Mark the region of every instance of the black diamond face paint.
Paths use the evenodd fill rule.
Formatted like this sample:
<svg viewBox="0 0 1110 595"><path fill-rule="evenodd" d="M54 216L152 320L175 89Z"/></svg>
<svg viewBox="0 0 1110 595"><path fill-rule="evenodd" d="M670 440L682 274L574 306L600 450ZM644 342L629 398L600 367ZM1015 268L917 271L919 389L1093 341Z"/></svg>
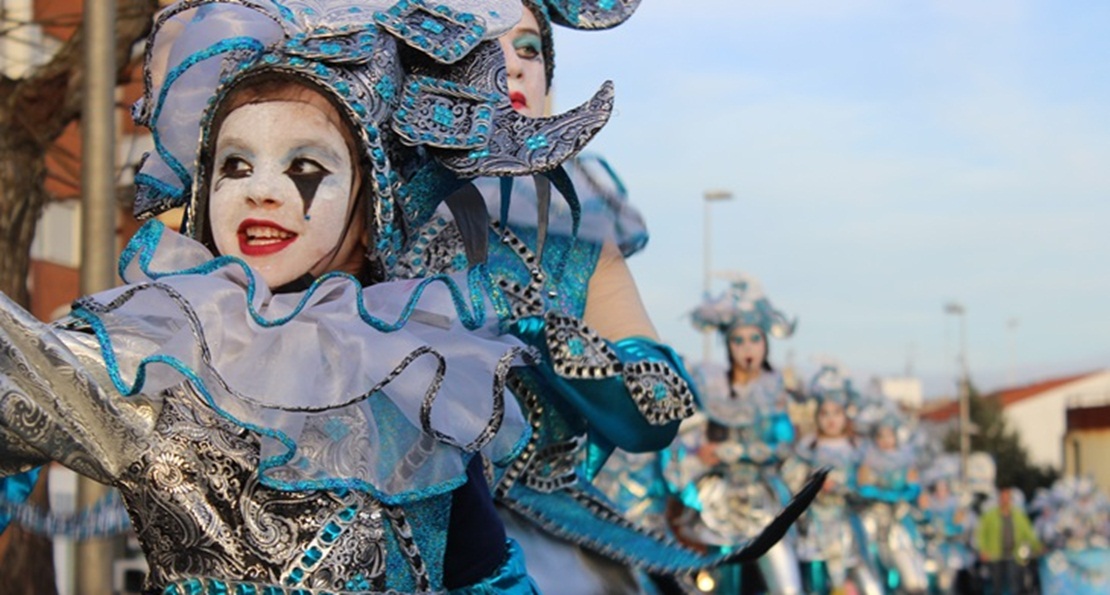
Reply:
<svg viewBox="0 0 1110 595"><path fill-rule="evenodd" d="M303 201L304 213L307 215L319 187L324 178L332 173L312 160L301 158L295 160L286 173L294 183Z"/></svg>

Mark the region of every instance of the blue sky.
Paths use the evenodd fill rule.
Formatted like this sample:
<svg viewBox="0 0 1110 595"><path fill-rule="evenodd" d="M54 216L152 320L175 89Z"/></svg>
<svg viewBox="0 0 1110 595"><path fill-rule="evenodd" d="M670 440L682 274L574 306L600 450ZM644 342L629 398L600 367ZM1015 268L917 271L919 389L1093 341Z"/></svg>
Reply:
<svg viewBox="0 0 1110 595"><path fill-rule="evenodd" d="M703 190L723 188L733 191L733 200L712 205L714 270L743 270L760 278L773 303L801 320L795 337L772 345L774 360L783 365L789 352L801 371L812 370L821 357L836 357L859 379L904 372L910 358L929 395L951 392L958 333L955 318L943 315L943 303L956 299L967 308L969 359L974 379L985 388L1110 366L1110 35L1110 3L1007 0L912 2L881 0L645 0L635 17L611 32L556 32L556 110L582 102L606 78L616 81L617 105L613 119L592 146L618 169L653 233L649 247L630 262L651 315L664 338L687 356L699 356L702 343L683 316L702 295Z"/></svg>

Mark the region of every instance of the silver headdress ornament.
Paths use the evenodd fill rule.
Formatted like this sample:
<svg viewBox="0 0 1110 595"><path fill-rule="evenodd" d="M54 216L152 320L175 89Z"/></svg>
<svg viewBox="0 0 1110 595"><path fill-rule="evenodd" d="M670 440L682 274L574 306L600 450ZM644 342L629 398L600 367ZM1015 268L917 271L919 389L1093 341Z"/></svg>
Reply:
<svg viewBox="0 0 1110 595"><path fill-rule="evenodd" d="M921 472L921 483L926 486L929 487L941 482L946 482L952 487L960 480L960 461L957 455L950 453L945 453L935 457Z"/></svg>
<svg viewBox="0 0 1110 595"><path fill-rule="evenodd" d="M579 30L588 30L609 29L622 23L630 17L640 4L640 0L522 0L524 7L530 10L538 22L542 39L546 82L549 88L552 82L555 64L552 23Z"/></svg>
<svg viewBox="0 0 1110 595"><path fill-rule="evenodd" d="M781 312L775 309L765 296L759 283L755 278L741 273L736 273L731 280L731 285L724 293L715 298L707 296L704 300L691 314L691 319L694 326L700 330L717 330L726 334L732 329L738 326L756 326L763 330L764 334L777 338L786 338L792 335L796 327L796 320L790 320Z"/></svg>
<svg viewBox="0 0 1110 595"><path fill-rule="evenodd" d="M825 363L810 381L809 391L810 397L816 399L819 404L829 401L837 403L849 411L850 418L855 413L862 399L861 394L852 386L852 382L844 373L839 365L832 363Z"/></svg>
<svg viewBox="0 0 1110 595"><path fill-rule="evenodd" d="M859 403L859 411L854 420L857 431L869 434L873 433L882 427L889 427L897 431L908 425L908 416L900 410L896 402L880 395L870 395L862 398ZM904 437L899 435L900 439Z"/></svg>
<svg viewBox="0 0 1110 595"><path fill-rule="evenodd" d="M319 89L350 123L374 200L368 223L376 238L371 257L392 270L414 218L431 209L468 179L480 176L513 176L546 172L558 176L560 164L578 152L606 122L612 109L613 87L607 82L590 101L565 114L533 120L514 111L509 100L503 57L496 38L520 20L520 0L185 0L166 9L157 19L146 47L144 97L132 108L135 122L151 129L156 151L148 154L136 176L135 214L142 219L181 205L188 207L186 232L196 237L203 214L207 177L203 162L213 140L210 128L220 103L243 81L265 76L286 77Z"/></svg>

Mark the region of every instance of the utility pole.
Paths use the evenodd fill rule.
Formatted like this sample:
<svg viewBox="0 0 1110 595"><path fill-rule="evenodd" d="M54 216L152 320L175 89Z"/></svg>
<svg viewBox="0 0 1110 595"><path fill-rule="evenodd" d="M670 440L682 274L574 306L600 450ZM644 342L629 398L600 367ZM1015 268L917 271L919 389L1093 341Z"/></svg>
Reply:
<svg viewBox="0 0 1110 595"><path fill-rule="evenodd" d="M115 273L117 213L115 194L115 94L116 64L114 52L115 38L116 0L98 0L84 4L85 91L81 120L83 141L82 158L82 259L80 276L81 294L86 295L111 288L115 285ZM98 540L85 540L77 545L76 592L80 595L109 595L112 589L112 568L114 548ZM77 510L88 510L106 493L106 487L82 476L78 481Z"/></svg>
<svg viewBox="0 0 1110 595"><path fill-rule="evenodd" d="M712 247L711 234L712 230L711 211L710 207L712 203L732 199L732 192L725 190L710 190L703 193L704 205L703 248L703 294L706 299L710 296L712 274L711 255ZM712 330L703 330L703 346L702 361L707 363L710 359L712 346Z"/></svg>
<svg viewBox="0 0 1110 595"><path fill-rule="evenodd" d="M959 356L960 376L958 384L958 397L959 411L958 428L960 452L960 466L961 480L966 483L968 472L968 461L970 453L970 391L967 352L966 311L963 305L953 301L946 304L944 310L946 314L954 315L959 317L960 341L960 351Z"/></svg>

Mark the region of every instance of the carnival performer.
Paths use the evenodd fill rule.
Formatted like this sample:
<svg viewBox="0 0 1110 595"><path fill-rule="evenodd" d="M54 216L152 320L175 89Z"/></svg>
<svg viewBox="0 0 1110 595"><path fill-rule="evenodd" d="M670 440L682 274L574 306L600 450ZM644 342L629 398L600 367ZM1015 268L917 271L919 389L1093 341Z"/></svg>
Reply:
<svg viewBox="0 0 1110 595"><path fill-rule="evenodd" d="M704 417L691 451L682 456L689 483L679 487L686 510L680 517L677 530L687 539L719 549L754 538L789 498L789 491L780 477L780 464L792 451L795 431L787 413L788 396L781 376L769 363L769 339L790 337L797 324L772 306L755 278L739 274L724 293L716 297L708 296L690 315L694 327L703 331L716 331L724 342L729 366L725 367L705 361L692 369ZM769 593L802 593L802 585L798 561L791 543L783 539L758 560L758 568ZM741 581L759 580L756 576L742 577L739 564L722 568L718 573L718 593L740 592Z"/></svg>
<svg viewBox="0 0 1110 595"><path fill-rule="evenodd" d="M797 441L793 457L784 463L783 476L789 484L796 484L808 469L827 465L831 470L819 494L798 524L797 554L802 563L807 593L845 593L850 579L857 592L867 595L880 595L885 591L862 555L864 547L863 536L852 508L852 502L856 497L856 475L861 456L861 447L853 430L852 415L857 411L861 396L836 365L824 365L811 380L809 396L818 402L815 417L816 435L803 437Z"/></svg>
<svg viewBox="0 0 1110 595"><path fill-rule="evenodd" d="M857 419L870 417L869 432L871 439L866 445L857 473L858 494L863 501L860 516L870 550L874 551L871 562L885 575L887 587L894 592L919 594L928 591L929 583L923 556L924 543L917 529L917 504L921 491L916 463L917 456L908 440L900 437L898 431L910 427L904 415L891 400L874 397Z"/></svg>
<svg viewBox="0 0 1110 595"><path fill-rule="evenodd" d="M416 276L455 270L469 261L487 259L496 284L509 297L501 313L516 320L511 330L537 351L535 365L515 371L509 385L528 414L534 432L531 441L511 465L494 465L494 490L511 535L523 545L532 573L544 590L556 593L605 593L639 589L629 567L660 575L682 574L723 561L726 555L706 556L682 547L665 536L630 522L590 482L615 447L635 452L659 450L671 441L680 421L694 409L683 365L675 352L658 342L621 252L642 244L642 234L620 232L622 218L614 217L610 201L590 197L590 174L580 161L538 176L477 180L475 192L460 192L420 223L421 235L430 240L399 259L398 268ZM574 2L530 3L520 26L502 40L506 56L505 93L528 115L541 115L552 66L551 21L582 28L615 26L630 15L636 3ZM787 527L804 499L769 529L767 546ZM464 242L460 229L489 229L485 242ZM762 551L739 544L727 556L756 556ZM541 148L547 139L535 134L530 145Z"/></svg>
<svg viewBox="0 0 1110 595"><path fill-rule="evenodd" d="M153 222L143 227L120 258L125 286L76 301L70 317L48 326L0 295L0 449L5 473L16 473L52 460L120 490L150 567L146 591L166 593L535 593L518 547L506 539L482 471L481 460L505 463L525 447L530 433L521 411L503 387L523 345L507 334L497 305L507 300L480 262L457 273L395 280L399 255L426 240L412 223L473 176L528 173L555 166L580 148L608 117L609 89L570 116L533 120L516 113L492 76L504 62L495 39L520 18L516 1L371 2L194 0L171 6L159 16L146 49L144 98L134 111L137 122L152 129L156 148L137 174L136 214L147 217L173 206L186 206L184 236ZM540 149L526 147L526 137L551 136Z"/></svg>
<svg viewBox="0 0 1110 595"><path fill-rule="evenodd" d="M927 560L931 561L930 578L931 591L938 593L966 593L972 591L970 570L973 566L975 556L970 547L972 531L976 525L977 519L971 506L971 495L964 489L953 489L954 485L958 486L959 462L955 457L941 455L922 473L922 484L925 489L921 497L922 520L921 532L926 544L925 551Z"/></svg>
<svg viewBox="0 0 1110 595"><path fill-rule="evenodd" d="M1049 489L1034 499L1031 509L1037 516L1034 527L1047 552L1041 561L1039 574L1042 592L1048 594L1073 593L1083 595L1110 592L1110 501L1090 477L1068 477L1059 480Z"/></svg>

